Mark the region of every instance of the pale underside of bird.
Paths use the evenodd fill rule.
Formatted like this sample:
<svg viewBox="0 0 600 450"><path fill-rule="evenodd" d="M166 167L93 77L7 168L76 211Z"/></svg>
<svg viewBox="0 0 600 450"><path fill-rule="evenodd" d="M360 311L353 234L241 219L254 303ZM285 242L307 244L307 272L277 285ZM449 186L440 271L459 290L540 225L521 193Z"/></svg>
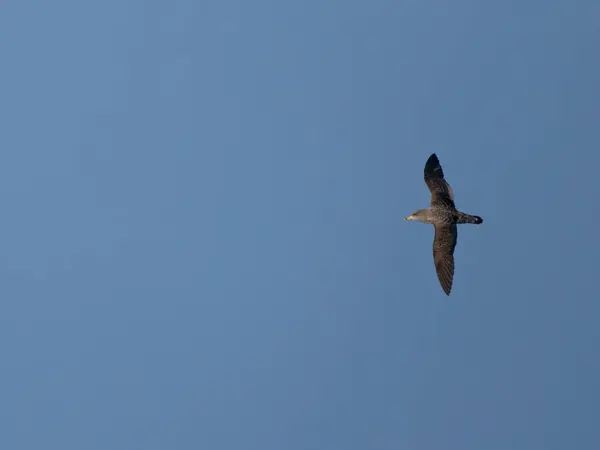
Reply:
<svg viewBox="0 0 600 450"><path fill-rule="evenodd" d="M413 220L434 225L435 232L433 246L433 257L438 279L445 294L449 296L452 288L454 273L454 252L457 241L457 224L481 224L484 220L478 216L466 214L457 210L455 206L452 188L444 178L444 173L435 152L427 160L424 171L425 182L431 193L430 207L418 210L405 219L409 221Z"/></svg>

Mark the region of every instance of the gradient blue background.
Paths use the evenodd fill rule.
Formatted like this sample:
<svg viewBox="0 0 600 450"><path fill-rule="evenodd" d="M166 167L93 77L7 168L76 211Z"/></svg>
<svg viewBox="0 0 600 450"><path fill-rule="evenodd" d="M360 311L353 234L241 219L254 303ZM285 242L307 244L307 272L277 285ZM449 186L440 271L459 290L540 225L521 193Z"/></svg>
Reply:
<svg viewBox="0 0 600 450"><path fill-rule="evenodd" d="M600 448L599 296L597 290L599 262L600 66L598 59L600 3L592 1L390 1L103 1L4 1L0 18L0 192L1 208L0 297L0 447L4 449L376 450L382 449L553 450ZM484 225L460 227L454 290L448 299L437 282L431 255L433 228L401 220L430 201L421 170L432 151L438 154L461 209L485 217Z"/></svg>

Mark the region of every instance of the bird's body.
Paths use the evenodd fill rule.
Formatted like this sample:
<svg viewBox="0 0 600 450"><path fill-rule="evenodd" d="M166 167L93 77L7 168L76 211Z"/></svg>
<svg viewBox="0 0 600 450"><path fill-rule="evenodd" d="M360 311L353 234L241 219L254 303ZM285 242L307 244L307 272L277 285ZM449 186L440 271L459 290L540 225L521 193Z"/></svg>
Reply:
<svg viewBox="0 0 600 450"><path fill-rule="evenodd" d="M431 193L430 207L416 211L404 220L413 220L434 225L435 231L433 250L434 262L439 281L445 293L449 296L452 287L454 272L454 251L457 240L457 224L479 224L483 222L482 217L470 215L459 211L455 207L453 190L444 178L444 174L436 155L432 154L427 161L424 171L424 179Z"/></svg>

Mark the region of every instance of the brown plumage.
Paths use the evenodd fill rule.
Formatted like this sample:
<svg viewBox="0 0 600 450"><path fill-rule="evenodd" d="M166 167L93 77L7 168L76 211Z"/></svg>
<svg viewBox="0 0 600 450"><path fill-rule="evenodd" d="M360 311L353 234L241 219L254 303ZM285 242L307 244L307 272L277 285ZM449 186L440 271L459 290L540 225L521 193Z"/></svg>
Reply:
<svg viewBox="0 0 600 450"><path fill-rule="evenodd" d="M433 252L434 262L439 281L446 295L450 295L454 274L454 252L457 241L457 225L466 223L479 224L483 222L482 217L465 214L457 210L454 203L454 195L451 187L444 178L443 170L436 155L432 154L426 162L424 173L425 182L431 193L431 202L429 208L418 210L404 220L413 220L434 225L435 231L433 246Z"/></svg>

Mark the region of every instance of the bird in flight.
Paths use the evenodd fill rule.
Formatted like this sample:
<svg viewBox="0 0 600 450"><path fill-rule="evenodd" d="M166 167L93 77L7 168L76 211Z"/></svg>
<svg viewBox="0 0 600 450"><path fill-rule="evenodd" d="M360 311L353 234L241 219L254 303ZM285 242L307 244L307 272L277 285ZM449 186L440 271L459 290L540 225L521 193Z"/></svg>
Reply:
<svg viewBox="0 0 600 450"><path fill-rule="evenodd" d="M434 225L435 232L433 246L433 257L438 278L444 292L449 296L451 291L454 274L454 252L457 241L457 224L480 224L484 221L481 217L467 214L457 210L455 206L452 188L444 178L443 170L435 153L428 158L424 170L424 176L425 182L431 193L430 207L418 210L405 219L405 221L415 221Z"/></svg>

